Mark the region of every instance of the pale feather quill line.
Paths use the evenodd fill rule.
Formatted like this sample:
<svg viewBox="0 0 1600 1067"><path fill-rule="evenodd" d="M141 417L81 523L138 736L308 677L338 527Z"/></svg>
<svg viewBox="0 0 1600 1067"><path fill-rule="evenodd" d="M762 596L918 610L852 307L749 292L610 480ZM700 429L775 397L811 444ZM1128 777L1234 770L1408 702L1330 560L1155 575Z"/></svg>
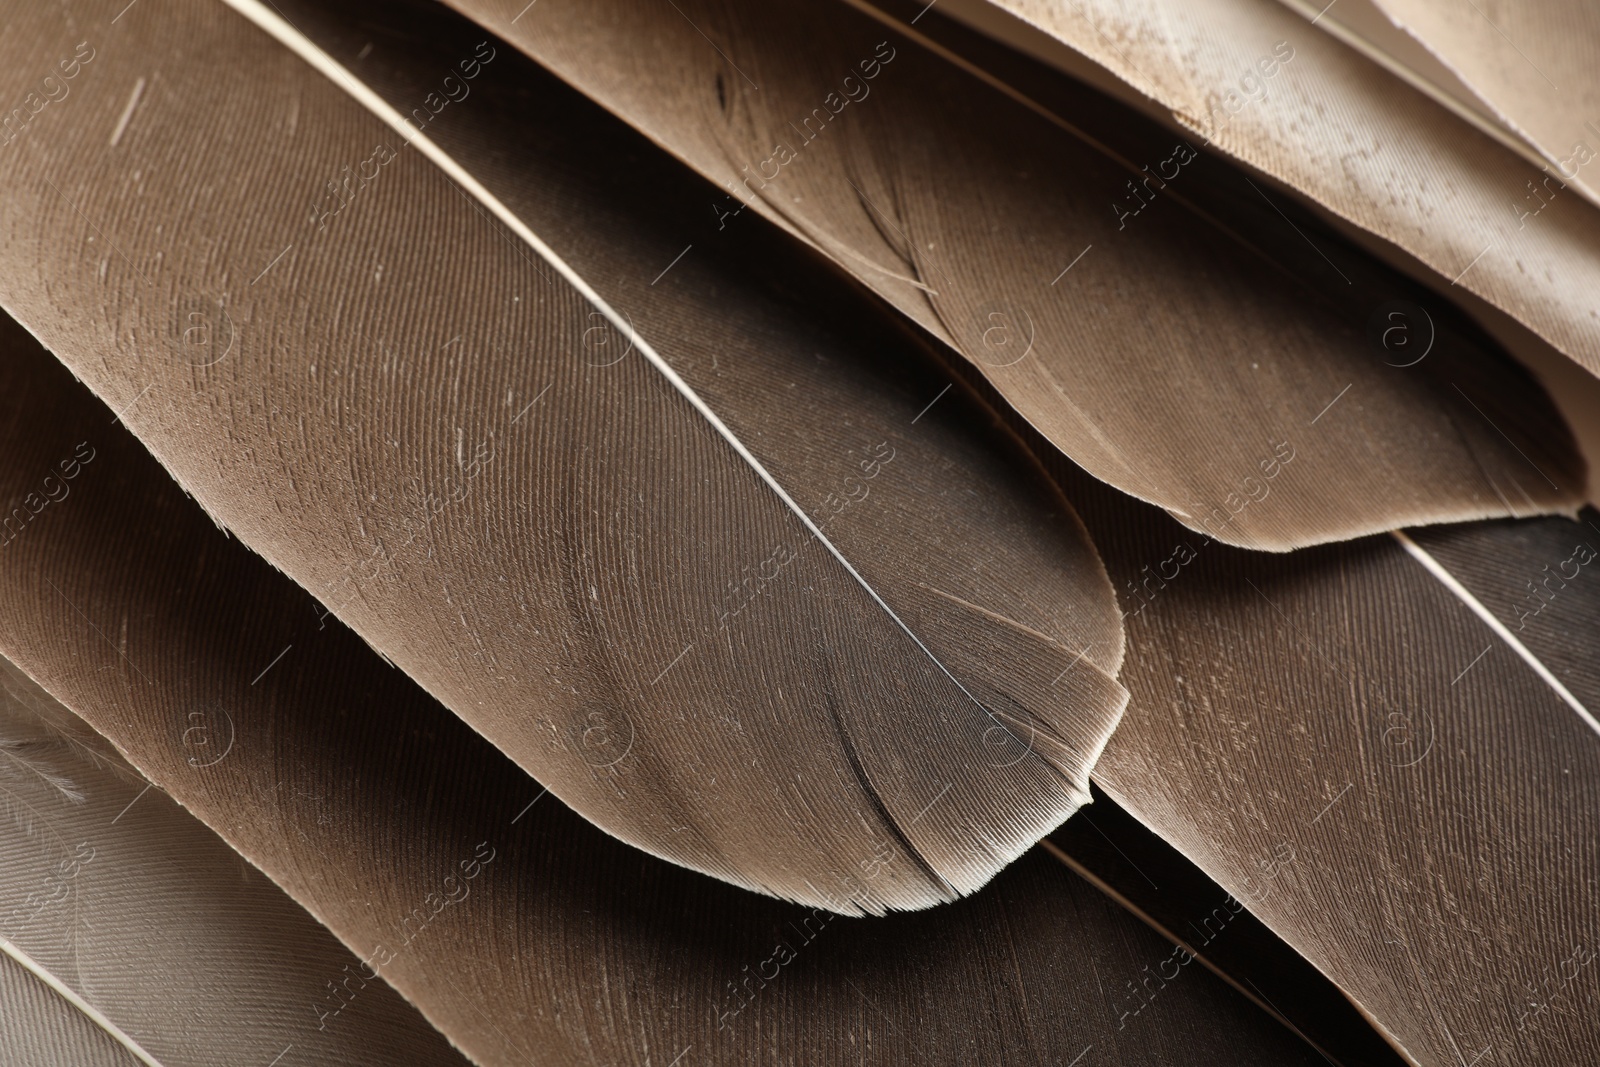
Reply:
<svg viewBox="0 0 1600 1067"><path fill-rule="evenodd" d="M1396 530L1391 534L1408 553L1431 573L1465 604L1530 666L1586 723L1596 734L1600 734L1600 723L1590 712L1519 639L1435 558L1410 538L1404 531Z"/></svg>
<svg viewBox="0 0 1600 1067"><path fill-rule="evenodd" d="M1495 123L1459 100L1449 91L1424 74L1413 69L1397 58L1379 43L1369 39L1334 16L1323 19L1317 15L1314 7L1303 0L1279 0L1287 7L1309 20L1320 29L1401 79L1485 135L1490 137L1534 166L1544 168L1548 164L1537 148L1514 131Z"/></svg>
<svg viewBox="0 0 1600 1067"><path fill-rule="evenodd" d="M8 939L0 936L0 950L13 959L96 1024L147 1067L162 1067L161 1063L151 1055L134 1039L43 966Z"/></svg>
<svg viewBox="0 0 1600 1067"><path fill-rule="evenodd" d="M258 0L221 0L341 87L377 117L398 132L559 272L563 279L595 307L616 327L748 464L897 625L976 707L1003 729L1009 730L964 686L901 619L726 424L634 329L629 321L598 294L551 248L543 242L522 220L445 151L407 121L379 95L287 21Z"/></svg>

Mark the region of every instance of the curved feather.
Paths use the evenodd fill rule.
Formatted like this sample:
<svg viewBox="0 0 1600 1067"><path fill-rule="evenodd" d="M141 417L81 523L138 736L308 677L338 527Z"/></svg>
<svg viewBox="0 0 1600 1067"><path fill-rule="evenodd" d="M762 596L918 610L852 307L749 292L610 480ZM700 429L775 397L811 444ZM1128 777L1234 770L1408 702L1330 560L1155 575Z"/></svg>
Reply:
<svg viewBox="0 0 1600 1067"><path fill-rule="evenodd" d="M1433 0L1370 0L1403 33L1410 36L1476 95L1499 121L1536 146L1553 181L1519 197L1519 208L1533 216L1570 183L1574 193L1600 203L1600 185L1595 181L1593 165L1600 159L1600 89L1592 75L1600 56L1600 22L1592 6L1569 0L1528 5L1475 5L1467 9Z"/></svg>
<svg viewBox="0 0 1600 1067"><path fill-rule="evenodd" d="M1334 8L1323 11L1303 0L1279 0L1346 45L1352 47L1495 140L1540 168L1545 164L1537 148L1508 126L1449 68L1416 39L1397 27L1373 0L1345 0L1335 15Z"/></svg>
<svg viewBox="0 0 1600 1067"><path fill-rule="evenodd" d="M757 890L848 911L922 907L976 888L1086 800L1087 770L1121 712L1119 623L1092 548L1059 496L1008 509L1022 529L1003 549L929 532L973 523L1007 487L985 487L982 451L953 454L918 414L927 397L845 394L867 410L850 424L811 418L795 438L792 394L766 386L727 392L715 410L662 350L694 351L712 335L731 361L766 346L807 361L822 340L717 328L728 294L684 323L657 309L658 329L608 303L469 172L269 10L244 4L276 39L224 6L191 0L179 48L165 18L104 4L97 23L129 44L107 50L52 134L0 159L24 195L6 203L3 302L111 404L205 507L585 816L648 851ZM55 47L57 15L40 11L6 38L19 56ZM152 87L114 146L100 123L141 76ZM906 860L871 885L845 879L889 839ZM237 152L253 159L224 182L209 181L212 158ZM947 505L936 494L960 483L979 496ZM486 42L460 58L481 70L495 52ZM191 48L218 59L226 76L188 59ZM632 258L627 269L656 278L661 267ZM1095 653L1073 671L1079 636Z"/></svg>
<svg viewBox="0 0 1600 1067"><path fill-rule="evenodd" d="M1416 278L1416 265L1398 250L1283 195L1268 196L1256 179L1218 156L1205 154L1184 168L1184 183L1165 192L1246 244L1289 276L1322 280L1317 295L1351 321L1366 321L1371 345L1393 369L1430 377L1435 387L1457 397L1460 429L1504 436L1524 459L1519 478L1542 480L1540 469L1566 467L1565 453L1595 454L1600 380L1487 303L1462 290L1438 291ZM916 32L929 46L1031 109L1126 161L1160 155L1172 131L1116 96L1116 81L1084 59L1067 78L1058 70L961 23L931 12L917 20ZM894 23L917 14L920 5L881 2L884 10L858 0L858 5ZM1543 407L1553 401L1572 431L1572 436L1547 420L1528 421L1526 413ZM1526 367L1529 375L1518 375L1507 366L1507 356ZM1516 496L1519 490L1502 482L1500 492ZM1318 421L1344 402L1319 411Z"/></svg>
<svg viewBox="0 0 1600 1067"><path fill-rule="evenodd" d="M750 6L703 0L673 6L635 0L551 1L526 9L510 0L458 0L455 4L678 155L719 187L730 215L748 208L780 222L962 354L1022 416L1086 470L1232 543L1279 551L1415 522L1563 510L1576 498L1573 479L1559 472L1543 481L1445 385L1391 373L1365 336L1372 307L1352 319L1169 199L1199 149L1175 137L1157 159L1118 162L900 34L845 6L790 2ZM1266 499L1261 482L1276 443L1304 440L1302 468ZM1346 413L1355 425L1316 418L1348 386L1360 402ZM1503 498L1492 488L1520 469L1532 496ZM1534 395L1516 418L1549 426L1548 402Z"/></svg>
<svg viewBox="0 0 1600 1067"><path fill-rule="evenodd" d="M320 919L480 1065L706 1064L710 1063L1004 1064L1021 1061L1120 1067L1195 1067L1214 1062L1311 1067L1326 1060L1049 857L1027 855L980 893L943 908L867 921L764 898L655 860L614 840L545 795L519 768L377 655L266 562L219 530L128 434L45 353L24 343L0 363L9 402L3 477L21 447L47 455L52 441L96 432L102 449L67 505L40 515L0 569L0 651L14 657ZM227 709L237 730L225 759L174 738L174 725L198 702ZM888 840L851 874L869 884L906 859ZM911 377L921 390L939 380L924 369ZM120 640L119 618L139 620Z"/></svg>
<svg viewBox="0 0 1600 1067"><path fill-rule="evenodd" d="M1281 557L1247 554L1198 539L1155 513L1141 512L1083 482L1072 490L1128 606L1130 710L1095 771L1096 784L1185 854L1332 979L1415 1063L1508 1062L1585 1062L1596 1057L1600 1036L1580 1007L1594 997L1595 970L1588 963L1594 886L1599 882L1600 736L1562 694L1463 599L1394 538L1383 537ZM1532 554L1511 547L1537 529L1568 558L1582 527L1564 519L1466 526L1411 535L1424 545L1472 544L1480 568L1500 574L1504 591L1520 584ZM1594 629L1562 626L1570 657L1594 644Z"/></svg>
<svg viewBox="0 0 1600 1067"><path fill-rule="evenodd" d="M1329 212L1416 257L1444 285L1464 287L1510 315L1594 373L1600 373L1600 330L1591 314L1591 295L1600 284L1600 213L1576 196L1561 198L1533 220L1522 219L1516 201L1545 176L1497 137L1481 132L1355 50L1308 24L1325 5L1308 5L1304 19L1274 0L1214 0L1177 4L1156 0L1116 3L1094 0L1068 5L1036 0L959 0L941 7L961 16L983 7L1011 15L1004 33L1013 43L1070 71L1086 57L1151 103L1151 111L1298 192ZM1273 50L1292 50L1293 60L1279 65Z"/></svg>
<svg viewBox="0 0 1600 1067"><path fill-rule="evenodd" d="M1183 187L1166 193L1222 227L1291 276L1324 279L1319 295L1349 318L1368 321L1368 337L1387 362L1410 373L1432 374L1439 387L1453 391L1464 366L1476 361L1503 367L1505 354L1524 366L1560 411L1575 441L1550 425L1525 425L1515 412L1544 404L1537 394L1501 385L1490 394L1475 391L1473 421L1533 433L1514 443L1536 466L1563 465L1546 451L1574 447L1583 457L1600 453L1600 379L1497 308L1461 287L1429 288L1430 273L1402 250L1287 195L1266 195L1262 182L1218 155L1206 153L1185 168ZM922 5L894 0L850 0L858 6L902 27L916 17L915 32L929 47L1057 124L1070 127L1114 156L1128 160L1158 157L1170 140L1172 129L1149 115L1127 86L1087 59L1057 45L1046 63L1006 29L1027 28L994 6L953 5L962 22L931 9L919 18ZM1456 353L1455 357L1434 363L1434 355ZM1060 59L1077 59L1063 68Z"/></svg>
<svg viewBox="0 0 1600 1067"><path fill-rule="evenodd" d="M0 658L0 728L14 759L0 767L0 949L7 960L5 986L16 991L19 1022L0 1031L0 1050L6 1063L79 1064L110 1053L152 1067L282 1061L306 1064L388 1063L458 1065L464 1062L419 1016L298 906L251 868L219 838L131 769L104 740ZM207 708L175 727L172 744L221 752L226 716ZM28 991L30 981L44 983L50 996Z"/></svg>
<svg viewBox="0 0 1600 1067"><path fill-rule="evenodd" d="M1183 946L1201 964L1218 975L1321 1052L1330 1062L1350 1067L1398 1067L1405 1062L1333 982L1246 909L1233 914L1234 898L1163 840L1097 790L1094 804L1084 809L1039 846L1124 906L1167 940Z"/></svg>

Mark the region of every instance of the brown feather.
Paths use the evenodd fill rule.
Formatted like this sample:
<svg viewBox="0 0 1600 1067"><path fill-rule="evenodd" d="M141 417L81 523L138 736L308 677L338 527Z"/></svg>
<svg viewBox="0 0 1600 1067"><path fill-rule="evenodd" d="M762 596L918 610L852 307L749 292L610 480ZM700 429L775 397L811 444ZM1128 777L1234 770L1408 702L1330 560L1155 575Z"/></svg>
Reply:
<svg viewBox="0 0 1600 1067"><path fill-rule="evenodd" d="M1073 491L1128 607L1130 709L1094 773L1099 786L1203 869L1334 981L1415 1063L1443 1066L1489 1053L1505 1063L1587 1062L1600 1053L1594 1029L1575 1008L1593 995L1591 888L1599 883L1600 735L1451 589L1389 536L1278 557L1245 553L1195 537L1164 518L1092 488L1081 476ZM1541 573L1534 560L1560 565L1583 535L1565 519L1454 528L1425 536L1426 543L1472 544L1479 568L1500 574L1501 599ZM1558 627L1575 693L1590 672L1575 665L1593 643L1595 598L1571 597L1571 624ZM1539 549L1514 547L1536 530Z"/></svg>
<svg viewBox="0 0 1600 1067"><path fill-rule="evenodd" d="M623 230L563 235L622 246L584 260L624 309L612 320L413 148L384 149L399 136L298 56L222 5L191 0L179 47L166 20L132 11L48 146L0 155L0 168L30 193L3 208L14 238L0 255L6 304L111 405L206 508L580 812L638 847L753 889L849 912L924 907L978 887L1087 799L1087 770L1120 714L1120 624L1093 549L1060 494L1017 496L1015 475L994 476L988 445L951 444L954 415L918 422L928 395L828 374L814 356L857 361L858 341L806 327L802 316L689 266L661 281L665 262ZM153 87L115 147L98 122L141 76ZM22 19L3 45L29 55L60 37L54 11ZM84 260L89 218L102 218L129 259ZM850 875L888 839L905 859L869 885ZM672 372L695 376L734 431L722 432ZM209 180L213 159L236 152L252 159L224 182ZM490 64L495 50L478 35L463 59ZM355 165L342 193L320 186Z"/></svg>
<svg viewBox="0 0 1600 1067"><path fill-rule="evenodd" d="M7 1063L87 1064L115 1050L121 1059L162 1066L266 1063L292 1049L294 1063L332 1066L356 1063L461 1066L464 1062L421 1017L293 901L245 863L216 835L130 768L104 741L5 660L0 658L0 734L7 738L13 760L0 764L0 935L5 941L1 986L15 1024L0 1028L0 1059ZM195 755L227 757L231 726L223 709L203 706L186 717L174 713L168 745ZM41 973L62 987L46 996L29 991Z"/></svg>
<svg viewBox="0 0 1600 1067"><path fill-rule="evenodd" d="M1441 287L1463 286L1510 315L1595 373L1600 373L1600 329L1591 313L1592 294L1600 285L1600 214L1576 196L1561 198L1535 220L1525 223L1512 208L1541 171L1495 137L1482 132L1357 51L1308 23L1326 4L1306 4L1304 18L1274 0L1137 0L1127 3L1091 0L1067 6L1039 0L954 0L939 7L966 17L985 8L1013 15L1003 27L1008 40L1071 71L1087 57L1149 104L1151 112L1306 196L1310 201L1416 257ZM1293 51L1288 64L1276 64L1275 48Z"/></svg>
<svg viewBox="0 0 1600 1067"><path fill-rule="evenodd" d="M1470 411L1448 385L1393 373L1364 338L1366 322L1343 319L1279 271L1164 196L1199 150L1174 136L1162 157L1121 165L1039 115L857 11L793 1L752 6L700 0L676 7L641 0L545 1L518 17L514 0L455 0L454 4L661 143L717 185L730 214L748 204L828 255L966 358L1029 423L1094 475L1204 528L1232 543L1281 550L1413 523L1570 509L1579 489L1569 463L1540 479L1493 428L1457 414ZM1261 500L1261 466L1284 439L1306 440L1297 474ZM1529 429L1560 423L1538 392L1512 412ZM1348 386L1357 402L1332 421L1317 418ZM1497 492L1516 479L1528 495Z"/></svg>
<svg viewBox="0 0 1600 1067"><path fill-rule="evenodd" d="M16 479L57 444L94 433L101 449L64 506L46 511L10 546L0 576L0 650L17 659L330 928L480 1065L701 1064L1005 1065L1021 1061L1118 1067L1187 1067L1208 1063L1311 1067L1326 1060L1049 857L1029 854L974 897L921 913L860 920L764 898L655 860L602 833L550 798L492 746L394 670L266 562L218 530L126 432L45 353L20 344L0 364L7 410L0 476ZM238 730L226 759L182 745L173 728L200 701L228 709ZM891 840L852 873L869 884L905 859ZM1156 970L1179 975L1153 996L1134 993ZM121 643L118 618L138 619Z"/></svg>
<svg viewBox="0 0 1600 1067"><path fill-rule="evenodd" d="M1040 844L1065 864L1111 896L1165 938L1188 949L1198 963L1220 975L1244 995L1322 1052L1331 1062L1348 1067L1397 1067L1405 1062L1327 976L1277 936L1240 901L1215 884L1200 869L1097 790L1096 800ZM1293 858L1281 853L1274 858L1281 864Z"/></svg>
<svg viewBox="0 0 1600 1067"><path fill-rule="evenodd" d="M1592 166L1600 157L1600 135L1595 118L1600 115L1600 87L1592 76L1600 57L1600 20L1593 5L1577 0L1547 0L1535 5L1507 4L1469 11L1437 0L1369 0L1388 17L1401 35L1407 35L1456 78L1509 132L1530 142L1543 157L1545 174L1533 180L1536 189L1519 189L1514 214L1536 216L1571 183L1573 194L1600 204L1600 189Z"/></svg>

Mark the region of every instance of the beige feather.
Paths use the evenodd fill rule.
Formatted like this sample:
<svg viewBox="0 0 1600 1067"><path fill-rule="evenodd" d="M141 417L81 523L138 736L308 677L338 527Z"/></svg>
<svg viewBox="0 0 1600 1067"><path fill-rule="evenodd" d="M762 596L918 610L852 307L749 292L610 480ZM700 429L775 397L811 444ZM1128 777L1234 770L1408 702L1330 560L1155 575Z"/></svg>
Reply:
<svg viewBox="0 0 1600 1067"><path fill-rule="evenodd" d="M1401 1051L1417 1064L1590 1062L1600 1055L1600 1039L1587 1009L1596 995L1592 902L1600 877L1600 689L1592 648L1600 602L1600 516L1449 527L1276 557L1240 552L1187 535L1179 526L1082 485L1077 495L1129 609L1128 713L1096 769L1095 782L1208 873L1335 982Z"/></svg>
<svg viewBox="0 0 1600 1067"><path fill-rule="evenodd" d="M966 358L1037 430L1096 476L1168 510L1194 529L1227 515L1214 534L1232 543L1277 551L1417 522L1532 512L1570 505L1573 485L1560 474L1539 479L1506 444L1448 385L1389 375L1363 334L1373 307L1352 318L1329 307L1319 289L1346 283L1335 275L1297 282L1177 203L1196 147L1175 137L1156 158L1119 162L1035 111L856 10L790 2L745 6L702 0L672 7L638 0L545 1L520 13L514 0L455 0L453 5L509 40L694 167L726 195L726 214L758 211L828 255ZM1274 444L1299 437L1303 465L1260 506L1246 505L1234 472L1245 471L1256 496ZM1316 416L1349 385L1355 425L1323 422ZM1535 438L1556 419L1530 414L1540 402L1530 397L1507 406ZM1491 488L1521 478L1533 498Z"/></svg>
<svg viewBox="0 0 1600 1067"><path fill-rule="evenodd" d="M1571 187L1572 194L1600 204L1600 183L1595 176L1600 167L1600 82L1593 73L1600 62L1600 11L1583 0L1543 0L1536 4L1479 2L1449 3L1439 0L1368 0L1460 82L1509 131L1533 145L1542 157L1544 175L1515 201L1518 216L1539 216L1557 195Z"/></svg>
<svg viewBox="0 0 1600 1067"><path fill-rule="evenodd" d="M624 261L584 249L619 237L566 233L577 255L603 264L603 275L577 273L510 206L392 104L354 78L269 7L186 0L178 40L168 19L111 2L77 13L124 44L103 49L51 133L0 153L0 170L28 192L1 205L0 299L117 410L200 503L581 813L647 851L761 892L855 913L926 907L978 888L1087 800L1087 770L1121 714L1113 595L1069 505L1048 490L989 506L1012 483L989 475L990 451L956 444L917 416L931 398L816 374L816 351L855 361L862 341L808 332L798 313L772 300L713 292L685 302L671 275L632 245ZM731 389L710 354L756 372L763 348L803 366L818 385L799 405L840 397L860 418L819 422L797 405L794 380L753 373ZM57 11L20 15L0 45L20 60L64 40ZM907 858L873 883L840 881L893 839ZM128 260L110 251L104 275L84 251L98 217ZM120 139L106 133L141 77L152 85ZM455 62L482 72L497 47L478 35ZM253 162L212 181L213 153L248 154ZM997 515L1011 512L1017 535L989 548ZM492 141L470 163L490 174Z"/></svg>
<svg viewBox="0 0 1600 1067"><path fill-rule="evenodd" d="M1432 271L1441 288L1464 287L1511 315L1592 371L1600 374L1600 322L1595 319L1593 294L1600 289L1600 212L1578 196L1558 196L1534 219L1520 215L1528 182L1540 183L1545 175L1495 138L1475 128L1366 57L1273 0L1085 0L1068 5L1035 0L952 0L939 8L962 18L988 7L1015 16L1002 30L1016 45L1070 70L1087 58L1147 100L1155 113L1309 198L1315 204L1408 252ZM1284 46L1294 57L1269 79L1260 66ZM1463 6L1462 23L1478 16Z"/></svg>
<svg viewBox="0 0 1600 1067"><path fill-rule="evenodd" d="M580 819L267 564L213 523L55 359L24 339L3 360L1 477L20 483L57 440L94 432L101 449L71 500L11 544L0 578L0 649L17 658L347 943L363 963L409 998L475 1062L485 1067L732 1064L974 1065L992 1067L1031 1062L1128 1067L1187 1067L1204 1062L1319 1067L1325 1058L1049 856L1026 855L980 893L944 907L880 918L850 918L761 896L646 856ZM223 758L213 732L183 738L177 727L197 704L227 709L236 730ZM896 842L885 840L848 875L869 886L909 860ZM920 395L936 394L944 377L892 359ZM955 408L940 436L970 436L970 409ZM355 1048L342 1063L384 1062L377 1053ZM1151 999L1154 972L1182 975ZM372 987L327 1026L336 1035ZM429 40L452 42L449 28L428 22ZM129 823L157 793L153 789L122 819ZM138 619L120 644L117 618ZM994 744L996 763L1021 754Z"/></svg>

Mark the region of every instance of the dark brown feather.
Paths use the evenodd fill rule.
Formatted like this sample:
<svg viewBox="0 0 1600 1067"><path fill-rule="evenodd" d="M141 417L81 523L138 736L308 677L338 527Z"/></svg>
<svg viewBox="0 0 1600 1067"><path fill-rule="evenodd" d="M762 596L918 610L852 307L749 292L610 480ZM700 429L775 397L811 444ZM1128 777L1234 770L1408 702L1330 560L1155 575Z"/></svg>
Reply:
<svg viewBox="0 0 1600 1067"><path fill-rule="evenodd" d="M1142 919L1162 936L1188 949L1197 964L1206 966L1342 1067L1396 1067L1405 1062L1328 978L1187 859L1097 790L1094 804L1082 810L1040 845ZM1159 972L1148 984L1138 981L1121 989L1123 1010L1134 1011L1165 984Z"/></svg>
<svg viewBox="0 0 1600 1067"><path fill-rule="evenodd" d="M1405 1054L1425 1065L1467 1062L1570 1063L1600 1056L1588 1006L1595 996L1591 902L1600 879L1600 736L1470 608L1391 536L1277 557L1246 553L1195 537L1164 517L1094 489L1080 477L1073 490L1128 608L1130 708L1095 772L1096 783L1203 869L1347 992ZM1570 557L1578 526L1541 520L1536 526L1481 524L1439 534L1441 543L1473 543L1480 566L1498 569L1501 591L1514 590L1539 552L1512 551L1514 531L1531 529ZM1565 629L1567 649L1593 646L1593 629Z"/></svg>
<svg viewBox="0 0 1600 1067"><path fill-rule="evenodd" d="M1230 543L1277 551L1410 524L1571 509L1582 495L1582 464L1564 435L1548 437L1553 455L1537 470L1468 402L1505 392L1505 431L1521 442L1562 423L1540 389L1506 360L1490 362L1487 380L1456 373L1455 385L1397 372L1367 340L1365 317L1353 323L1176 200L1199 149L1175 135L1157 156L1119 163L1040 115L853 9L798 0L753 5L697 0L674 6L643 0L547 0L520 13L517 0L451 1L666 147L712 181L729 217L749 205L829 256L967 359L1026 420L1089 472ZM1274 446L1293 441L1299 465L1292 476L1267 484Z"/></svg>
<svg viewBox="0 0 1600 1067"><path fill-rule="evenodd" d="M465 1062L428 1023L301 908L191 815L129 767L107 742L31 682L9 660L0 660L0 963L0 1010L14 1015L0 1031L0 1062L18 1064L86 1065L105 1055L165 1067L281 1062L336 1067L356 1063L464 1067ZM231 757L232 722L223 708L200 703L183 715L174 707L167 743L200 766ZM76 487L94 491L97 471L89 469ZM68 496L58 507L82 506Z"/></svg>
<svg viewBox="0 0 1600 1067"><path fill-rule="evenodd" d="M1600 657L1595 656L1600 633L1600 513L1586 507L1575 522L1561 519L1410 531L1410 536L1474 596L1565 688L1572 697L1592 715L1600 706Z"/></svg>
<svg viewBox="0 0 1600 1067"><path fill-rule="evenodd" d="M41 350L20 344L0 364L7 410L0 477L14 478L90 432L101 448L68 500L41 513L10 546L0 576L0 650L17 659L316 915L480 1065L670 1064L1007 1065L1021 1061L1118 1067L1197 1067L1217 1063L1311 1067L1324 1059L1051 858L1030 854L974 897L918 914L859 920L764 898L652 859L602 833L550 798L481 737L394 670L282 575L215 527L110 415ZM173 726L200 703L228 708L238 729L228 757L196 767ZM1152 969L1179 975L1137 1013L1124 1001ZM901 859L892 841L854 873L865 882Z"/></svg>
<svg viewBox="0 0 1600 1067"><path fill-rule="evenodd" d="M806 318L692 262L663 279L659 232L634 237L626 216L601 216L608 229L557 229L583 259L622 309L613 320L419 153L336 84L225 6L192 0L176 38L169 20L136 8L118 22L109 43L50 132L0 156L0 168L21 192L2 208L10 239L0 254L5 304L107 401L206 508L582 814L641 848L753 889L848 912L923 907L978 887L1087 799L1087 770L1121 712L1119 620L1093 549L1059 493L1018 494L1015 473L997 474L988 446L953 442L954 415L917 420L931 395L831 373L815 357L857 362L860 340L806 326ZM21 16L2 46L20 56L50 52L65 33L54 10ZM140 77L150 86L120 139L101 128ZM903 858L868 885L850 874L889 840ZM667 369L692 376L734 430L723 434ZM495 47L476 34L456 65L494 63ZM215 159L250 158L214 181Z"/></svg>

